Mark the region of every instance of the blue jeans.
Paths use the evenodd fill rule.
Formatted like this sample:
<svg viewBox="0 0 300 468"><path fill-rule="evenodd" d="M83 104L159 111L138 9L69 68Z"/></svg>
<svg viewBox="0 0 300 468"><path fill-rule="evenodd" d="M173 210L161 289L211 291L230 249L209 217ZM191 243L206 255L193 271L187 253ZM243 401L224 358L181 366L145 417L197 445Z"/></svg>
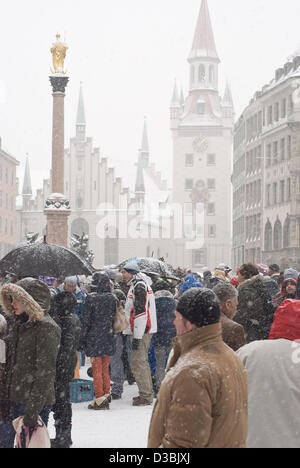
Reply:
<svg viewBox="0 0 300 468"><path fill-rule="evenodd" d="M13 427L12 423L4 424L0 422L0 448L14 448L14 442L16 433ZM24 412L25 406L23 403L12 403L10 414L11 419L13 420L21 416L24 416ZM49 415L51 410L51 406L45 406L40 414L40 416L46 426L48 425Z"/></svg>

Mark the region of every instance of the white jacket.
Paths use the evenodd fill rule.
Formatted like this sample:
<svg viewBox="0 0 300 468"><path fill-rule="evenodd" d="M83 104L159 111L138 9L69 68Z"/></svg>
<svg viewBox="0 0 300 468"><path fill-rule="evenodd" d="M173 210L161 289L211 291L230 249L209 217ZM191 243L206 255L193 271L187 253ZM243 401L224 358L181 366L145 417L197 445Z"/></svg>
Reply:
<svg viewBox="0 0 300 468"><path fill-rule="evenodd" d="M154 294L151 288L152 281L149 277L142 273L137 273L130 282L130 287L125 306L125 312L130 324L128 328L123 333L126 335L133 335L134 338L138 339L142 339L145 333L148 334L153 334L157 332L157 323L156 308ZM138 299L136 293L136 289L138 285L143 287L145 290L145 301L138 311L137 306Z"/></svg>
<svg viewBox="0 0 300 468"><path fill-rule="evenodd" d="M248 431L247 448L300 448L300 344L283 339L277 340L255 341L239 349L237 354L243 363L248 374L249 395L248 424Z"/></svg>

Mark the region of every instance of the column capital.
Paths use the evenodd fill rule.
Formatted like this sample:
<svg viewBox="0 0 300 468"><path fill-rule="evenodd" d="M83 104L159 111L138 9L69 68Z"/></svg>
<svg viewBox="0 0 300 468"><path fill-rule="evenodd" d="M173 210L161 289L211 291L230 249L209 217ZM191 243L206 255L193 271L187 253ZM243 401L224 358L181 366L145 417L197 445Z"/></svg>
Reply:
<svg viewBox="0 0 300 468"><path fill-rule="evenodd" d="M65 90L69 81L69 77L60 75L56 76L55 77L54 75L49 77L53 91L53 93L65 93Z"/></svg>

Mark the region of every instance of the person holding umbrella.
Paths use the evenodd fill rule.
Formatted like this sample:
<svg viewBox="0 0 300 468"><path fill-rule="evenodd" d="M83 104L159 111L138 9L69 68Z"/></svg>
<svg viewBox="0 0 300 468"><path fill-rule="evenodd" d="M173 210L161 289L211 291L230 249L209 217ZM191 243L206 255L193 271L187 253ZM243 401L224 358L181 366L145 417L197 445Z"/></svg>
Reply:
<svg viewBox="0 0 300 468"><path fill-rule="evenodd" d="M31 278L26 278L15 284L5 284L0 291L0 301L4 314L13 319L9 334L6 340L8 347L7 359L5 371L6 377L2 387L7 401L11 402L10 417L11 422L20 416L24 416L24 432L32 434L37 424L39 414L46 426L51 408L55 400L55 393L54 386L56 371L56 362L60 343L61 333L60 329L48 314L50 306L50 292L48 286L41 281ZM15 434L12 424L8 436L8 448L13 448Z"/></svg>

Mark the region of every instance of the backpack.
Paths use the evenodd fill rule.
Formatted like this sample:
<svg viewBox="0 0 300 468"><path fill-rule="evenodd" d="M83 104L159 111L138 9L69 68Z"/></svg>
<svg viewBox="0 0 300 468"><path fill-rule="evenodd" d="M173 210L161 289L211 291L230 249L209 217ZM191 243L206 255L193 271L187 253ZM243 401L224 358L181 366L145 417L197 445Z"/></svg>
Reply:
<svg viewBox="0 0 300 468"><path fill-rule="evenodd" d="M127 317L126 316L124 308L118 299L116 298L117 307L116 308L116 313L113 324L113 330L114 334L122 333L125 330L129 327L129 321Z"/></svg>

